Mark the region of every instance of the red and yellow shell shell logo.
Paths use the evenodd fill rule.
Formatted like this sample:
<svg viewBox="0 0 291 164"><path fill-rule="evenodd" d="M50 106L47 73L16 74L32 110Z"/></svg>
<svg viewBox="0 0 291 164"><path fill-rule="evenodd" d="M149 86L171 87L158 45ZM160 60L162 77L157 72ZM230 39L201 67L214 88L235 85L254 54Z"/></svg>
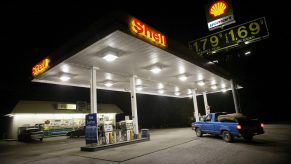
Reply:
<svg viewBox="0 0 291 164"><path fill-rule="evenodd" d="M227 3L224 1L218 1L216 2L215 2L210 6L209 10L209 14L213 17L217 17L221 15L225 14L226 10L228 7Z"/></svg>

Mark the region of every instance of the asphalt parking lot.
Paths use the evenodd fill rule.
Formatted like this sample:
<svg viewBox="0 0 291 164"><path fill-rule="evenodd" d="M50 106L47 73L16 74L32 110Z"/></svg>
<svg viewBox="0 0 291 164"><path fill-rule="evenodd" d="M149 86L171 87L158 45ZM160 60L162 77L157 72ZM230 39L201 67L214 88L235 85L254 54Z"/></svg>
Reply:
<svg viewBox="0 0 291 164"><path fill-rule="evenodd" d="M194 131L190 128L158 129L151 129L151 141L134 144L93 152L86 152L80 151L80 147L84 146L85 142L84 138L74 138L70 139L66 137L59 137L50 139L46 139L42 142L23 143L15 141L0 141L0 155L1 163L31 163L35 164L42 163L68 163L72 164L77 163L103 163L107 164L120 163L150 163L152 164L159 163L163 164L168 163L178 164L177 163L263 163L290 163L291 145L291 124L266 124L265 129L265 134L254 137L253 142L248 143L241 139L237 139L232 143L226 143L220 137L206 136L200 138L196 137Z"/></svg>

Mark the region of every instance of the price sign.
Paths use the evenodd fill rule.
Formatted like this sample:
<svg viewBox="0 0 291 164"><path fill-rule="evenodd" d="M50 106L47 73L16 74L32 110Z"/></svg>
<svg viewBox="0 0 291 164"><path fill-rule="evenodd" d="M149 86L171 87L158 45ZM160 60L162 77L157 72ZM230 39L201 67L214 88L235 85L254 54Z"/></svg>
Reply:
<svg viewBox="0 0 291 164"><path fill-rule="evenodd" d="M237 46L241 43L246 43L246 44L257 41L261 39L268 38L269 34L267 27L266 22L264 17L262 17L234 27L215 33L199 39L192 41L189 42L189 47L194 50L197 54L202 55L206 53L211 53L219 51L228 48Z"/></svg>

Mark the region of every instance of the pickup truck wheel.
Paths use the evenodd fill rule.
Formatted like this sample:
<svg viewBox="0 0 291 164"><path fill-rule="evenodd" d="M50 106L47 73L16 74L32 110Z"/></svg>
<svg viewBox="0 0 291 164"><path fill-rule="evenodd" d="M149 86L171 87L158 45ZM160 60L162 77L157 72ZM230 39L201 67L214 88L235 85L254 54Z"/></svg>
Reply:
<svg viewBox="0 0 291 164"><path fill-rule="evenodd" d="M251 142L253 138L253 135L246 135L242 137L248 142Z"/></svg>
<svg viewBox="0 0 291 164"><path fill-rule="evenodd" d="M222 136L224 141L228 142L232 142L233 138L233 137L230 133L229 131L223 131Z"/></svg>
<svg viewBox="0 0 291 164"><path fill-rule="evenodd" d="M202 137L203 134L200 128L196 128L195 130L197 137Z"/></svg>

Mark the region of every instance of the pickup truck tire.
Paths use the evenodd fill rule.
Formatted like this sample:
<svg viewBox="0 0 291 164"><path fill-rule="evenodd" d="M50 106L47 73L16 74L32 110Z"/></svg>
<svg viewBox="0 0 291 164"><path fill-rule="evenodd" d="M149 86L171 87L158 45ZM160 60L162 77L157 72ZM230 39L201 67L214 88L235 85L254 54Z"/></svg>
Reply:
<svg viewBox="0 0 291 164"><path fill-rule="evenodd" d="M233 137L230 133L229 131L223 131L222 134L223 140L227 142L232 142L233 138Z"/></svg>
<svg viewBox="0 0 291 164"><path fill-rule="evenodd" d="M202 137L203 134L200 128L196 128L195 130L197 137Z"/></svg>

